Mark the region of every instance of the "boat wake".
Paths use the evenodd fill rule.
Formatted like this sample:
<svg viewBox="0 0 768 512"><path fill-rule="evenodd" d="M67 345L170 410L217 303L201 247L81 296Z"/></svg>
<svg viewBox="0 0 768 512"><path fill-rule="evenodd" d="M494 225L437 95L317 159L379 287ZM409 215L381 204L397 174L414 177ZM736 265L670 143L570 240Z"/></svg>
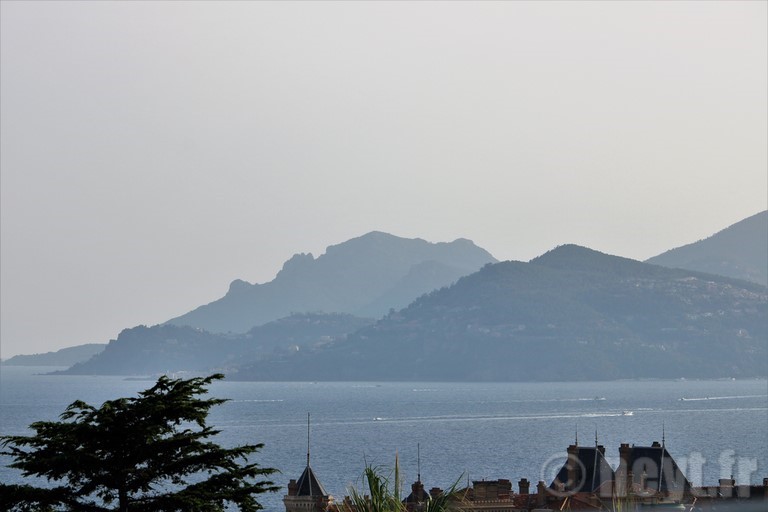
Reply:
<svg viewBox="0 0 768 512"><path fill-rule="evenodd" d="M719 400L744 399L755 398L768 398L768 395L736 395L732 396L717 396L709 397L711 396L703 397L683 397L678 400L682 401L696 401Z"/></svg>

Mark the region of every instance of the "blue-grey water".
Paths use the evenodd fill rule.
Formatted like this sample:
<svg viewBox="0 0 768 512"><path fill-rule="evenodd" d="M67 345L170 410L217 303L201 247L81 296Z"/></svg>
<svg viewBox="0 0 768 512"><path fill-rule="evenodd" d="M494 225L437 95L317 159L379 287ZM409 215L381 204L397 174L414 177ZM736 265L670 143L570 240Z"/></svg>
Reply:
<svg viewBox="0 0 768 512"><path fill-rule="evenodd" d="M634 381L562 383L313 383L217 382L211 388L211 395L232 400L213 410L208 422L223 431L216 441L222 444L266 443L257 460L260 464L281 470L273 480L284 487L290 478L298 478L306 463L307 437L307 413L311 413L311 465L328 491L336 497L343 496L350 485L357 485L365 463L391 468L397 452L406 484L416 479L418 470L417 450L420 446L420 476L426 487L447 487L457 479L468 480L507 478L515 483L521 478L552 481L553 473L562 463L566 447L578 437L579 444L594 445L596 433L611 463L616 464L620 442L647 446L664 438L668 449L695 484L715 484L718 478L734 475L739 483L760 483L768 474L768 382L764 380L722 380L714 381ZM28 434L27 426L34 421L56 419L68 404L79 398L94 405L148 388L153 381L127 380L122 377L56 376L38 375L52 368L2 366L0 370L0 435ZM260 499L267 510L281 511L283 490ZM19 473L6 467L8 457L0 460L0 481L13 482L20 480Z"/></svg>

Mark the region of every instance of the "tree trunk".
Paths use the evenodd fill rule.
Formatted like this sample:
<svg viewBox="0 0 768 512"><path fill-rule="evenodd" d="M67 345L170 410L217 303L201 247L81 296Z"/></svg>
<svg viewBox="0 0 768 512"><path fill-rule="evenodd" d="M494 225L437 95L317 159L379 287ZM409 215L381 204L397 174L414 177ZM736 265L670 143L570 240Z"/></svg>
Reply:
<svg viewBox="0 0 768 512"><path fill-rule="evenodd" d="M118 489L119 507L119 512L128 512L128 495L126 489L122 486Z"/></svg>

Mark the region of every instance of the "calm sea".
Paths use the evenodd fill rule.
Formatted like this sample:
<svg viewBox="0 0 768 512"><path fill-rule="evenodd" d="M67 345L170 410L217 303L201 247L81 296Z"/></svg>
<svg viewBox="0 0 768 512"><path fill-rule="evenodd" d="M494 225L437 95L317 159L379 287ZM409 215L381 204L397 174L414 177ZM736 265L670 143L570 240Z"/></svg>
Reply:
<svg viewBox="0 0 768 512"><path fill-rule="evenodd" d="M210 388L214 396L232 399L212 412L209 423L223 430L217 441L222 444L266 443L257 461L282 472L273 479L282 486L300 475L306 463L307 435L307 413L311 413L311 464L327 491L340 498L350 485L357 485L365 463L391 468L397 452L406 485L416 479L419 468L425 487L446 487L455 481L506 478L516 483L522 477L550 482L564 459L566 447L577 438L580 445L594 445L596 436L615 466L620 442L646 446L665 437L666 446L694 484L715 484L718 478L734 475L739 483L760 483L768 474L768 382L764 380L729 381L637 381L562 383L310 383L220 382ZM94 405L148 388L153 382L113 377L61 376L39 375L53 368L27 367L0 367L0 434L27 434L26 426L34 421L56 419L68 404L79 398ZM260 499L267 510L281 511L283 491ZM0 460L0 481L19 481L19 474L7 468L8 458Z"/></svg>

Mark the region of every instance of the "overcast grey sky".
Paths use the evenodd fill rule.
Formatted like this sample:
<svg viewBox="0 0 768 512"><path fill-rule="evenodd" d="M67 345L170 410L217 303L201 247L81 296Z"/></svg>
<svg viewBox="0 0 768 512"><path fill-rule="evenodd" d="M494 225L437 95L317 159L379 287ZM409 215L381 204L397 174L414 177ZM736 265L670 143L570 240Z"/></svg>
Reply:
<svg viewBox="0 0 768 512"><path fill-rule="evenodd" d="M324 253L325 247L374 230L436 242L468 237L500 259L527 260L559 244L574 243L640 260L701 238L768 207L767 2L419 2L287 2L4 2L0 3L1 351L2 358L115 338L122 328L158 323L223 296L233 278L265 283L296 252Z"/></svg>

